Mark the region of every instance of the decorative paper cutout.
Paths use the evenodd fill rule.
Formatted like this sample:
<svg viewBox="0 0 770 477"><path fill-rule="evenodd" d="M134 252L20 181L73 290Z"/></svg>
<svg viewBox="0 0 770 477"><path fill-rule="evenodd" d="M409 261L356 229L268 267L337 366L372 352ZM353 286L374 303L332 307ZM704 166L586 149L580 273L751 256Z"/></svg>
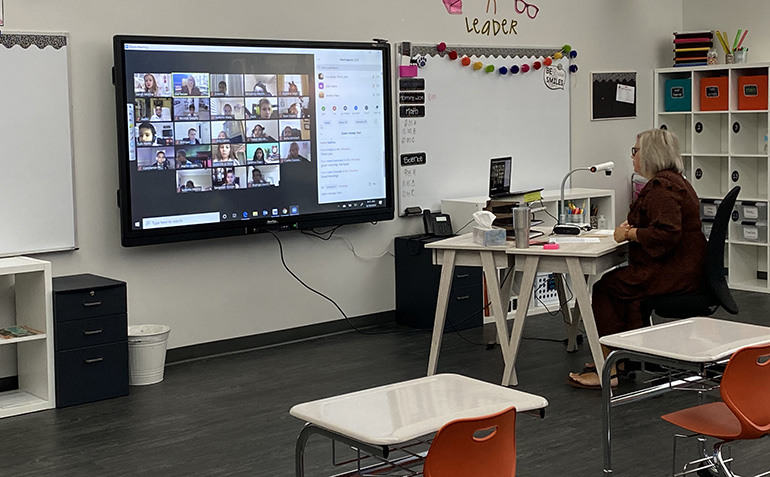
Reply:
<svg viewBox="0 0 770 477"><path fill-rule="evenodd" d="M449 14L462 14L462 0L442 0Z"/></svg>

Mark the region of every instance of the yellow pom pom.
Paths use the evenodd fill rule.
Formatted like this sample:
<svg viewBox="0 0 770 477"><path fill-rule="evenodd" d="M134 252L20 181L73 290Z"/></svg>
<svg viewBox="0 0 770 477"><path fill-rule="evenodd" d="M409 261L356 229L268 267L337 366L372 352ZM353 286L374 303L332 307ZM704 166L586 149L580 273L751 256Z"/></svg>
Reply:
<svg viewBox="0 0 770 477"><path fill-rule="evenodd" d="M558 52L553 55L553 57L556 61L557 60L561 59L563 56L561 52Z"/></svg>
<svg viewBox="0 0 770 477"><path fill-rule="evenodd" d="M474 70L481 70L479 69L483 68L483 64L480 62L475 62L473 65Z"/></svg>

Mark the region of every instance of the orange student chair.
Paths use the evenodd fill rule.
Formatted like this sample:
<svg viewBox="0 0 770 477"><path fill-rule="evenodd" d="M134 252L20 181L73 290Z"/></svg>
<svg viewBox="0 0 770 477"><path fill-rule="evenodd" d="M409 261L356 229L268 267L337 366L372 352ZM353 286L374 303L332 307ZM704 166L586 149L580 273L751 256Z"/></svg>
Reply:
<svg viewBox="0 0 770 477"><path fill-rule="evenodd" d="M484 417L458 419L445 424L437 433L430 447L424 464L423 473L425 477L466 477L473 476L496 477L514 477L516 461L515 434L516 407L510 407L502 411Z"/></svg>
<svg viewBox="0 0 770 477"><path fill-rule="evenodd" d="M720 391L722 401L700 405L664 415L663 419L698 435L712 437L719 440L714 447L714 455L694 462L700 463L705 462L705 469L718 471L729 477L735 477L722 456L722 446L731 441L760 438L770 433L770 406L767 399L770 391L770 344L743 348L734 353L728 362L721 380ZM674 454L676 454L676 436L674 442ZM688 472L687 465L681 475Z"/></svg>

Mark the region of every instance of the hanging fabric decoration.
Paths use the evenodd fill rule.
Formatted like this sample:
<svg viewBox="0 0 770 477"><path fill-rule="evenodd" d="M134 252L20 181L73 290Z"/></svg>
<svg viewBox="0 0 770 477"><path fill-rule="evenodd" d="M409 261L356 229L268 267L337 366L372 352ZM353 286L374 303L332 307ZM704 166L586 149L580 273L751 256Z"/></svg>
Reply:
<svg viewBox="0 0 770 477"><path fill-rule="evenodd" d="M467 54L463 55L460 62L464 67L471 66L476 71L482 70L487 73L497 71L500 75L504 76L509 74L514 75L527 73L531 70L539 70L544 66L551 66L555 60L559 60L563 58L568 58L570 63L568 69L570 73L577 73L578 67L574 62L578 55L577 51L572 49L571 45L567 44L562 46L561 50L549 55L541 50L523 49L525 56L535 59L530 63L524 63L520 65L513 65L509 67L503 66L498 67L492 64L485 65L480 61L473 62ZM448 50L445 42L441 42L436 45L436 50L440 56L446 56L453 61L458 59L459 55L457 50L450 50L446 55L441 55ZM491 56L494 56L495 48L490 48ZM560 63L557 68L562 69L562 65ZM475 55L478 53L469 53Z"/></svg>

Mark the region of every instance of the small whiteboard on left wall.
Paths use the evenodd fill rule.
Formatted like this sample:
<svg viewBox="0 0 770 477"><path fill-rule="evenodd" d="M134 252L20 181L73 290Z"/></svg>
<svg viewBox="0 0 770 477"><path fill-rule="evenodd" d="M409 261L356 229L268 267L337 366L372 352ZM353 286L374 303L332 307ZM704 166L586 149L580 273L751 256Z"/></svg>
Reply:
<svg viewBox="0 0 770 477"><path fill-rule="evenodd" d="M23 34L6 32L0 35L0 106L0 161L2 165L0 176L0 256L7 256L76 249L76 243L70 97L67 34Z"/></svg>

